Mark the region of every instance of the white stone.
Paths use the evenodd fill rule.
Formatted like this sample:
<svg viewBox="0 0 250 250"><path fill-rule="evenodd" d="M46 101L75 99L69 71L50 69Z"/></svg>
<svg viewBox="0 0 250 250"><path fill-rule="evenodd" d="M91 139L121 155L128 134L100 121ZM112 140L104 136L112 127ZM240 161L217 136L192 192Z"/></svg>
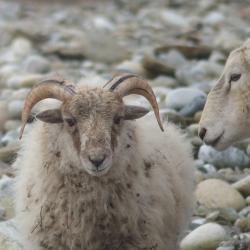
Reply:
<svg viewBox="0 0 250 250"><path fill-rule="evenodd" d="M181 243L181 250L214 250L219 246L220 242L224 240L226 237L226 232L223 227L215 223L208 223L199 227L193 231L184 238Z"/></svg>
<svg viewBox="0 0 250 250"><path fill-rule="evenodd" d="M198 202L208 208L216 209L217 208L233 208L237 210L239 210L243 208L246 204L245 200L244 199L240 193L229 184L227 182L217 179L209 179L199 183L196 189L196 197Z"/></svg>

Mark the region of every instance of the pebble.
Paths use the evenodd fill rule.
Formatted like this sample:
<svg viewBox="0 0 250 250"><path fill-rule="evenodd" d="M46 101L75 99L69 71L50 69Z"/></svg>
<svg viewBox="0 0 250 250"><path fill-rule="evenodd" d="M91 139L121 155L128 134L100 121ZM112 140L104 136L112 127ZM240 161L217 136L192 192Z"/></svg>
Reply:
<svg viewBox="0 0 250 250"><path fill-rule="evenodd" d="M11 46L14 54L16 56L19 58L23 58L25 57L32 52L32 45L30 41L24 38L20 37L21 38L16 38L13 42Z"/></svg>
<svg viewBox="0 0 250 250"><path fill-rule="evenodd" d="M6 146L6 145L10 145L18 143L19 133L19 131L15 129L14 130L10 130L6 133L4 135L1 139L1 144L2 144Z"/></svg>
<svg viewBox="0 0 250 250"><path fill-rule="evenodd" d="M43 57L42 57L38 55L31 55L25 60L23 64L24 64L24 70L29 73L41 73L41 74L49 72L51 67L49 61Z"/></svg>
<svg viewBox="0 0 250 250"><path fill-rule="evenodd" d="M171 10L163 9L165 10L160 11L159 15L165 23L169 25L178 27L179 28L186 28L188 26L189 22L188 18L175 12Z"/></svg>
<svg viewBox="0 0 250 250"><path fill-rule="evenodd" d="M115 70L119 72L131 73L136 74L141 76L145 75L145 70L140 62L133 61L127 60L126 60L122 62L115 67Z"/></svg>
<svg viewBox="0 0 250 250"><path fill-rule="evenodd" d="M201 91L197 89L191 88L177 88L179 89L170 90L166 99L166 107L169 108L173 109L178 110L184 109L188 105L198 99L205 99L206 97L206 95ZM195 107L193 107L191 113L197 111L193 111L197 108ZM194 103L193 103L194 105L196 104Z"/></svg>
<svg viewBox="0 0 250 250"><path fill-rule="evenodd" d="M250 230L250 218L241 218L239 219L235 222L235 226L239 228L241 231L242 232L249 232Z"/></svg>
<svg viewBox="0 0 250 250"><path fill-rule="evenodd" d="M45 77L43 75L39 74L28 74L24 75L17 75L10 77L7 81L6 85L10 88L15 88L13 89L20 88L27 88L33 87L33 85L37 84L39 81L44 80Z"/></svg>
<svg viewBox="0 0 250 250"><path fill-rule="evenodd" d="M151 83L151 86L157 86L169 88L176 88L178 84L176 80L174 78L167 76L162 76L162 75L157 77L149 83Z"/></svg>
<svg viewBox="0 0 250 250"><path fill-rule="evenodd" d="M187 62L184 56L177 50L172 49L166 53L162 54L159 55L159 59L160 59L164 62L171 67L175 69L177 69L182 66L186 64Z"/></svg>
<svg viewBox="0 0 250 250"><path fill-rule="evenodd" d="M250 205L250 197L249 195L246 199L247 204Z"/></svg>
<svg viewBox="0 0 250 250"><path fill-rule="evenodd" d="M19 120L9 120L5 122L4 127L5 131L15 130L21 125L21 121Z"/></svg>
<svg viewBox="0 0 250 250"><path fill-rule="evenodd" d="M0 101L0 132L3 132L4 130L4 125L8 119L9 117L8 113L5 111L7 111L7 107L8 107L6 102L4 101Z"/></svg>
<svg viewBox="0 0 250 250"><path fill-rule="evenodd" d="M16 225L17 224L15 220L8 220L10 221L2 222L0 224L0 250L25 250L21 242L21 237Z"/></svg>
<svg viewBox="0 0 250 250"><path fill-rule="evenodd" d="M197 200L200 204L202 204L208 208L214 209L219 208L233 208L238 211L239 210L243 208L246 204L244 199L239 192L226 182L218 179L210 179L200 182L198 185L195 192Z"/></svg>
<svg viewBox="0 0 250 250"><path fill-rule="evenodd" d="M13 162L14 159L16 155L18 150L19 150L19 145L14 144L10 144L10 145L1 148L0 146L0 161L7 162L5 163Z"/></svg>
<svg viewBox="0 0 250 250"><path fill-rule="evenodd" d="M207 215L206 219L209 221L215 221L221 224L230 225L236 221L239 217L239 216L235 209L231 208L221 208L219 209L214 211Z"/></svg>
<svg viewBox="0 0 250 250"><path fill-rule="evenodd" d="M15 100L11 101L8 105L8 113L10 117L10 118L15 119L20 119L24 104L24 101L18 100Z"/></svg>
<svg viewBox="0 0 250 250"><path fill-rule="evenodd" d="M206 82L208 80L214 79L219 76L223 69L223 67L219 64L214 62L204 61L201 61L197 62L191 62L180 67L176 70L176 77L178 81L184 85L192 85L196 83Z"/></svg>
<svg viewBox="0 0 250 250"><path fill-rule="evenodd" d="M205 105L206 100L206 96L201 96L194 98L194 99L179 111L179 113L183 116L187 117L191 117L196 113L199 111L203 110L203 109Z"/></svg>
<svg viewBox="0 0 250 250"><path fill-rule="evenodd" d="M250 175L246 177L233 184L234 189L235 188L244 195L246 196L250 195Z"/></svg>
<svg viewBox="0 0 250 250"><path fill-rule="evenodd" d="M209 146L205 145L202 145L200 149L198 158L201 159L205 162L209 163L217 167L218 168L222 168L226 167L235 168L236 166L242 168L246 167L250 165L250 157L246 155L243 151L237 148L233 147L231 147L221 152L218 151Z"/></svg>
<svg viewBox="0 0 250 250"><path fill-rule="evenodd" d="M225 229L221 226L215 223L207 223L197 228L189 234L182 240L181 245L181 250L213 250L217 247L219 246L220 242L226 239L227 235Z"/></svg>

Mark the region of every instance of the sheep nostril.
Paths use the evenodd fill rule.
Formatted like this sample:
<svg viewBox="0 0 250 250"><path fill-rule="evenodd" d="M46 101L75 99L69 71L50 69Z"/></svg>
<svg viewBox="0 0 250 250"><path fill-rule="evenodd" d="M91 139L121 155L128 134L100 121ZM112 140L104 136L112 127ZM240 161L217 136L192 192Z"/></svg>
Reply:
<svg viewBox="0 0 250 250"><path fill-rule="evenodd" d="M206 134L207 130L206 128L201 128L199 132L199 136L201 139L202 140L203 140Z"/></svg>
<svg viewBox="0 0 250 250"><path fill-rule="evenodd" d="M106 157L106 155L101 156L103 157L97 157L99 158L95 157L88 156L90 162L97 168L102 164Z"/></svg>

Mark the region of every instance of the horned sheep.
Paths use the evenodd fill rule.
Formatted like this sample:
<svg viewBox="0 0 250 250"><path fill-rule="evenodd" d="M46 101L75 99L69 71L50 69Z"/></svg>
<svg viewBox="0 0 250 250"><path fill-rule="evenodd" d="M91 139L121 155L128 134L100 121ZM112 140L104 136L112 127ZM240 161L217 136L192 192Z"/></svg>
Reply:
<svg viewBox="0 0 250 250"><path fill-rule="evenodd" d="M146 81L136 76L127 74L115 77L103 88L73 85L63 81L53 80L46 80L35 86L27 96L22 115L22 134L32 108L40 101L47 98L54 98L63 102L58 109L51 109L37 113L37 120L31 130L23 136L22 148L14 165L19 169L16 186L17 196L16 204L18 225L23 235L26 250L150 250L176 250L181 237L190 220L193 202L193 163L190 145L173 125L167 124L164 133L156 128L149 116L133 121L145 115L149 111L141 107L125 105L122 97L131 94L138 94L144 96L152 106L160 128L164 130L160 119L158 107L154 93Z"/></svg>

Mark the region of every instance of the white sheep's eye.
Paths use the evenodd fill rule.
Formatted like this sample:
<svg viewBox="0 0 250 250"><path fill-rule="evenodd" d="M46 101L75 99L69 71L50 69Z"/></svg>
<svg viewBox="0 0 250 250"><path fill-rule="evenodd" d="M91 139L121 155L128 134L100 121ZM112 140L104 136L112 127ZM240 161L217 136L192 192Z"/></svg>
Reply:
<svg viewBox="0 0 250 250"><path fill-rule="evenodd" d="M69 127L73 127L76 123L76 120L73 118L66 118L65 120L67 123Z"/></svg>
<svg viewBox="0 0 250 250"><path fill-rule="evenodd" d="M234 81L234 82L239 80L241 78L241 74L232 74L230 77L230 82L229 80L230 83Z"/></svg>

